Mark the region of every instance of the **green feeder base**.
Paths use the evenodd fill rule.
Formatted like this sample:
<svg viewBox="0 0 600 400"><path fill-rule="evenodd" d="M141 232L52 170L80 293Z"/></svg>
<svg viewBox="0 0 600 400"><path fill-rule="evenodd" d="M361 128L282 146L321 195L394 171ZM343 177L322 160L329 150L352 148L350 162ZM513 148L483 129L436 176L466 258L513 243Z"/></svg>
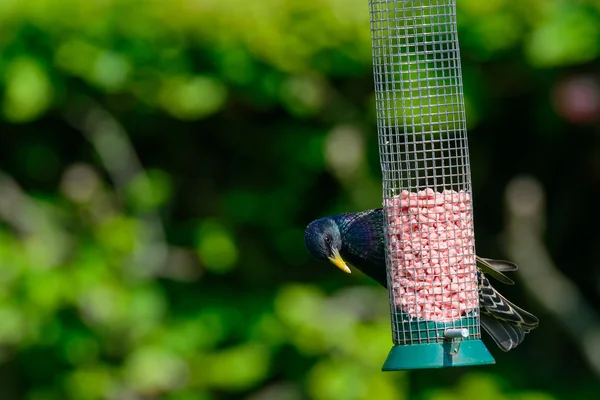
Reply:
<svg viewBox="0 0 600 400"><path fill-rule="evenodd" d="M456 354L452 355L453 347L457 344L453 341L447 340L440 343L405 345L395 345L391 350L382 368L382 371L395 371L417 369L469 366L491 364L496 362L481 340L461 340Z"/></svg>

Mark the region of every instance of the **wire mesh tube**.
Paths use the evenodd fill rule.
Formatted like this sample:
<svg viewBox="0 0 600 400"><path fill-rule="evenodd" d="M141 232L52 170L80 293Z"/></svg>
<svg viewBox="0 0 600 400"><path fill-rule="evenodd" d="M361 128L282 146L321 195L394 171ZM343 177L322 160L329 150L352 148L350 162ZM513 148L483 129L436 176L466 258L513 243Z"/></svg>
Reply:
<svg viewBox="0 0 600 400"><path fill-rule="evenodd" d="M471 180L459 49L456 20L455 0L396 1L370 0L374 76L380 157L383 179L384 207L386 211L388 283L390 298L394 343L403 345L444 342L448 329L468 330L467 340L480 338L478 297L471 195Z"/></svg>

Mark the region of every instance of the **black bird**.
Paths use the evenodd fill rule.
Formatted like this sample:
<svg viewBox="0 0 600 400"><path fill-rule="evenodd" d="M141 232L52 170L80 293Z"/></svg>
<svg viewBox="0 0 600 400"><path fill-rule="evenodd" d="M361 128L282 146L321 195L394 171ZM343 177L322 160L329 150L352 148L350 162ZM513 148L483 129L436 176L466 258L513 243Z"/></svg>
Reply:
<svg viewBox="0 0 600 400"><path fill-rule="evenodd" d="M350 273L349 264L359 269L368 276L387 288L385 252L384 211L380 208L356 213L345 213L319 219L310 223L305 232L305 244L311 255L317 259L331 262L345 272ZM515 283L502 273L516 270L517 266L511 262L481 258L477 256L476 260L478 272L479 299L481 312L480 319L481 325L503 351L509 351L521 343L525 335L538 326L539 320L535 316L510 302L493 288L484 273L506 284Z"/></svg>

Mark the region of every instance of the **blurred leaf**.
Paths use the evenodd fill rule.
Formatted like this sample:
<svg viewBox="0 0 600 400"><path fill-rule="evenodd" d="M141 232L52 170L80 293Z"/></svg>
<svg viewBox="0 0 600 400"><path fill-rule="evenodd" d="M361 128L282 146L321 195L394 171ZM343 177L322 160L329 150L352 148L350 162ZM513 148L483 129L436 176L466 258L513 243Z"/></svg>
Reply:
<svg viewBox="0 0 600 400"><path fill-rule="evenodd" d="M25 326L26 322L23 313L16 307L9 303L7 304L0 304L0 318L3 322L0 325L0 342L5 343L18 343L23 338L25 331Z"/></svg>
<svg viewBox="0 0 600 400"><path fill-rule="evenodd" d="M206 376L204 377L209 385L219 388L227 388L231 390L243 390L252 387L260 381L266 378L270 363L268 351L261 345L249 343L237 347L229 348L213 354L204 359L204 369Z"/></svg>
<svg viewBox="0 0 600 400"><path fill-rule="evenodd" d="M499 383L496 378L490 375L480 374L467 374L460 382L458 386L459 398L479 398L489 400L502 400L507 398L502 395Z"/></svg>
<svg viewBox="0 0 600 400"><path fill-rule="evenodd" d="M302 76L290 77L287 81L283 83L282 88L281 96L284 103L292 113L301 116L312 114L320 110L323 105L325 99L326 91L323 80L316 77Z"/></svg>
<svg viewBox="0 0 600 400"><path fill-rule="evenodd" d="M152 394L175 388L183 387L187 381L188 369L184 360L177 356L161 348L148 348L142 347L135 352L128 358L125 370L126 377L136 389L143 393Z"/></svg>
<svg viewBox="0 0 600 400"><path fill-rule="evenodd" d="M107 50L101 48L87 41L78 38L65 41L58 49L55 56L55 62L61 68L92 83L97 86L111 92L122 88L127 79L131 67L128 61L123 55Z"/></svg>
<svg viewBox="0 0 600 400"><path fill-rule="evenodd" d="M124 57L109 51L104 51L96 58L93 69L94 73L94 80L102 87L110 91L115 91L121 88L126 80L130 67L127 61Z"/></svg>
<svg viewBox="0 0 600 400"><path fill-rule="evenodd" d="M403 399L404 397L396 388L389 376L383 374L379 371L367 370L362 370L358 365L340 361L341 360L326 360L316 365L310 373L308 379L308 388L312 399L319 400L346 400L357 399L366 400L375 398L380 399Z"/></svg>
<svg viewBox="0 0 600 400"><path fill-rule="evenodd" d="M196 246L198 254L207 269L217 273L223 273L233 268L238 259L238 251L231 235L221 224L214 220L207 220L202 223L198 229Z"/></svg>
<svg viewBox="0 0 600 400"><path fill-rule="evenodd" d="M107 250L119 253L129 253L134 249L136 233L139 225L139 221L133 218L129 218L124 216L116 216L105 221L99 228L96 233L96 237L105 248Z"/></svg>
<svg viewBox="0 0 600 400"><path fill-rule="evenodd" d="M46 71L40 63L33 58L25 57L21 57L11 61L6 69L4 76L4 80L6 87L3 100L3 111L6 119L12 122L26 122L34 119L40 116L49 108L54 96L53 89L50 79Z"/></svg>
<svg viewBox="0 0 600 400"><path fill-rule="evenodd" d="M168 79L163 85L160 97L162 106L165 110L177 118L185 120L194 120L203 118L218 111L224 105L227 98L227 89L219 80L205 76L197 76L195 77L177 77Z"/></svg>
<svg viewBox="0 0 600 400"><path fill-rule="evenodd" d="M99 400L103 398L105 394L111 391L116 385L111 373L105 366L98 365L94 366L83 367L73 372L66 377L66 384L71 397L83 400Z"/></svg>
<svg viewBox="0 0 600 400"><path fill-rule="evenodd" d="M526 44L527 55L533 65L541 67L549 67L576 64L594 59L600 53L600 30L598 17L582 10L571 6L566 6L562 8L557 8L551 18L544 22L535 30Z"/></svg>
<svg viewBox="0 0 600 400"><path fill-rule="evenodd" d="M65 355L67 360L74 365L88 365L96 362L100 351L98 343L94 338L88 335L72 334L69 339L65 344Z"/></svg>
<svg viewBox="0 0 600 400"><path fill-rule="evenodd" d="M128 187L128 194L130 201L136 210L143 212L151 211L165 204L171 198L172 186L170 178L165 172L158 170L149 170L144 173L137 175L132 181Z"/></svg>

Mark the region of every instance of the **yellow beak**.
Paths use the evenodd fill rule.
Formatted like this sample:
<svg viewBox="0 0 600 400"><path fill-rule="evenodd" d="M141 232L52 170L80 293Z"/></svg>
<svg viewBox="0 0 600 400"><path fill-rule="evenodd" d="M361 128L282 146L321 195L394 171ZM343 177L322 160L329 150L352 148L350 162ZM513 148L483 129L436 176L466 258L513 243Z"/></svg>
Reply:
<svg viewBox="0 0 600 400"><path fill-rule="evenodd" d="M331 262L343 271L347 273L351 273L351 271L339 253L340 252L336 249L333 250L334 257L328 257Z"/></svg>

